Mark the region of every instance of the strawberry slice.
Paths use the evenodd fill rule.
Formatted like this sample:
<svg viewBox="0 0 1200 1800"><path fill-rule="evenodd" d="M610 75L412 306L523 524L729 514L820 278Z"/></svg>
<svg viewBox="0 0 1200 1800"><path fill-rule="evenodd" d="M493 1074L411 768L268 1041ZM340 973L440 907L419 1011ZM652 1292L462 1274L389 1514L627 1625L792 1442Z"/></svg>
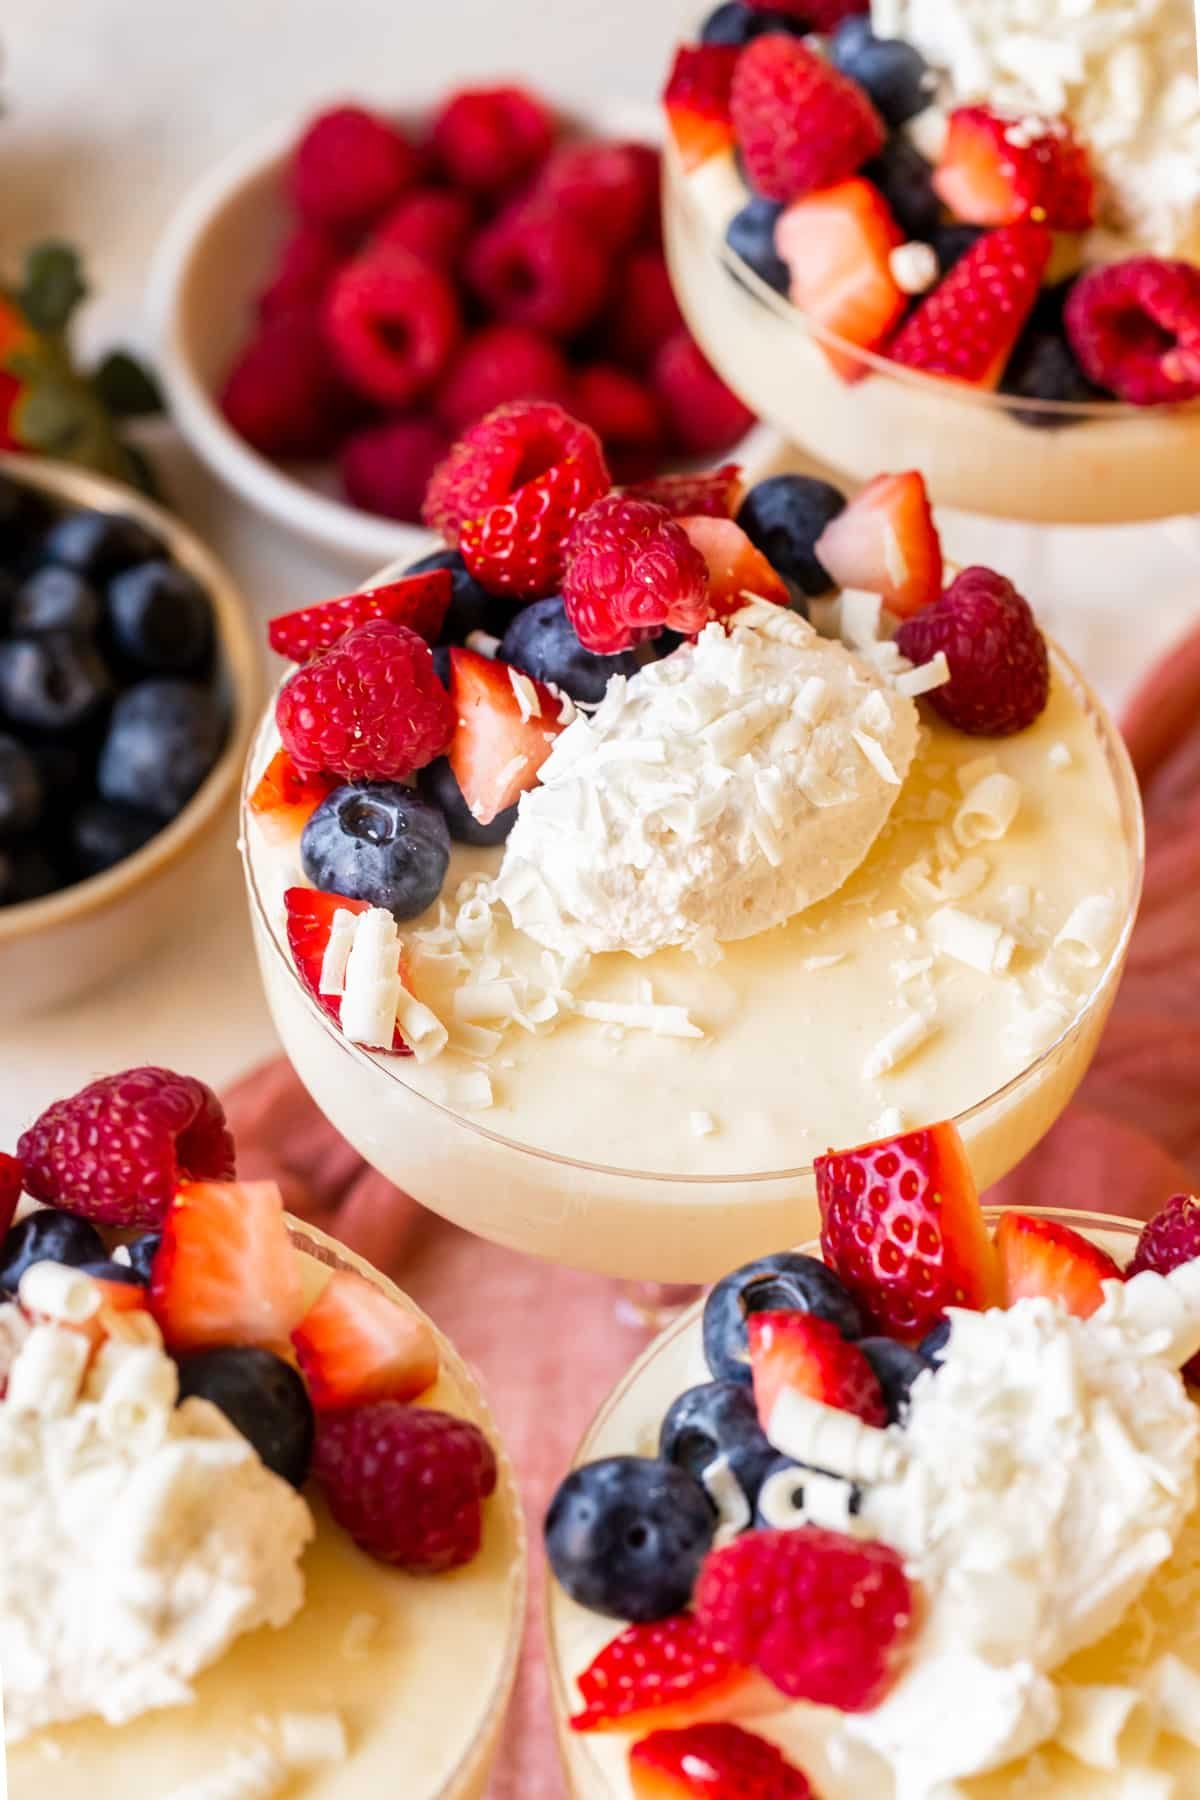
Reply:
<svg viewBox="0 0 1200 1800"><path fill-rule="evenodd" d="M890 343L887 354L897 362L929 374L989 391L997 386L1036 299L1051 256L1054 240L1045 225L1022 223L987 232L975 242L944 279L921 301Z"/></svg>
<svg viewBox="0 0 1200 1800"><path fill-rule="evenodd" d="M737 463L727 463L717 469L690 474L667 474L626 486L623 491L629 496L658 504L674 517L695 516L729 519L736 513L742 494L742 468Z"/></svg>
<svg viewBox="0 0 1200 1800"><path fill-rule="evenodd" d="M915 471L874 477L823 530L813 554L838 585L880 594L891 614L905 619L940 596L943 578L942 550L923 477Z"/></svg>
<svg viewBox="0 0 1200 1800"><path fill-rule="evenodd" d="M775 1404L785 1387L834 1408L852 1413L868 1424L881 1427L887 1424L887 1410L880 1384L865 1354L845 1338L831 1322L810 1313L782 1311L750 1314L747 1329L755 1401L761 1425L768 1432Z"/></svg>
<svg viewBox="0 0 1200 1800"><path fill-rule="evenodd" d="M610 1641L577 1679L583 1709L569 1720L575 1732L629 1732L656 1727L681 1726L727 1715L732 1709L741 1715L778 1710L787 1703L768 1681L715 1649L694 1614L685 1612L652 1623L631 1625Z"/></svg>
<svg viewBox="0 0 1200 1800"><path fill-rule="evenodd" d="M826 331L867 352L882 348L905 310L907 299L892 277L890 254L905 238L880 191L864 178L856 177L795 200L778 218L775 229L776 251L790 272L790 299ZM857 380L868 371L860 357L821 338L820 347L838 374L846 381Z"/></svg>
<svg viewBox="0 0 1200 1800"><path fill-rule="evenodd" d="M424 1320L402 1308L362 1276L348 1271L335 1273L291 1336L315 1408L322 1413L382 1400L409 1401L426 1391L438 1377L438 1349L432 1330Z"/></svg>
<svg viewBox="0 0 1200 1800"><path fill-rule="evenodd" d="M152 1266L149 1293L150 1308L172 1352L231 1345L280 1349L303 1313L304 1299L298 1263L290 1242L280 1190L274 1182L213 1182L185 1185L172 1202L163 1221L162 1240Z"/></svg>
<svg viewBox="0 0 1200 1800"><path fill-rule="evenodd" d="M549 755L556 736L564 729L562 701L544 684L470 650L454 647L450 652L450 694L457 721L448 752L449 761L470 812L484 826L517 801L520 795L535 785L538 771Z"/></svg>
<svg viewBox="0 0 1200 1800"><path fill-rule="evenodd" d="M629 1754L629 1781L637 1800L816 1800L807 1778L773 1744L733 1723L698 1724L681 1730L658 1730L633 1745Z"/></svg>
<svg viewBox="0 0 1200 1800"><path fill-rule="evenodd" d="M287 751L281 748L271 759L250 796L249 805L268 834L278 841L284 841L299 834L315 809L339 783L339 778L322 773L301 771Z"/></svg>
<svg viewBox="0 0 1200 1800"><path fill-rule="evenodd" d="M709 580L709 603L712 616L721 620L737 610L750 595L784 606L791 605L791 597L785 583L763 554L734 521L697 515L681 517L679 522L705 561Z"/></svg>
<svg viewBox="0 0 1200 1800"><path fill-rule="evenodd" d="M1119 1266L1110 1255L1075 1230L1058 1221L1013 1211L1003 1214L995 1238L1002 1275L1005 1303L1009 1305L1022 1298L1040 1297L1052 1300L1076 1317L1089 1318L1103 1302L1102 1282L1125 1279Z"/></svg>
<svg viewBox="0 0 1200 1800"><path fill-rule="evenodd" d="M0 1239L6 1234L12 1223L23 1189L23 1175L21 1163L15 1156L0 1151Z"/></svg>
<svg viewBox="0 0 1200 1800"><path fill-rule="evenodd" d="M942 153L933 176L934 190L960 221L981 225L999 226L1031 220L1062 231L1084 231L1093 223L1095 212L1095 184L1087 150L1077 141L1066 119L1004 116L982 106L965 106L951 112Z"/></svg>
<svg viewBox="0 0 1200 1800"><path fill-rule="evenodd" d="M340 1027L341 1005L340 996L320 992L320 976L334 916L340 909L358 914L367 910L370 902L296 886L285 891L284 897L288 943L298 972L305 986L312 996ZM397 1026L391 1049L392 1054L407 1055L411 1053ZM400 966L402 978L406 974L402 958Z"/></svg>
<svg viewBox="0 0 1200 1800"><path fill-rule="evenodd" d="M816 1159L824 1260L845 1283L879 1332L915 1344L939 1321L948 1307L982 1310L999 1302L1002 1290L998 1265L961 1137L953 1123L945 1123Z"/></svg>
<svg viewBox="0 0 1200 1800"><path fill-rule="evenodd" d="M408 627L432 645L437 640L449 606L452 586L450 570L440 569L403 577L386 585L322 601L271 620L268 627L270 647L278 654L301 664L331 647L353 628L379 618Z"/></svg>
<svg viewBox="0 0 1200 1800"><path fill-rule="evenodd" d="M688 172L733 146L734 136L730 106L732 79L740 52L736 46L683 44L679 47L662 97L670 128L684 167Z"/></svg>

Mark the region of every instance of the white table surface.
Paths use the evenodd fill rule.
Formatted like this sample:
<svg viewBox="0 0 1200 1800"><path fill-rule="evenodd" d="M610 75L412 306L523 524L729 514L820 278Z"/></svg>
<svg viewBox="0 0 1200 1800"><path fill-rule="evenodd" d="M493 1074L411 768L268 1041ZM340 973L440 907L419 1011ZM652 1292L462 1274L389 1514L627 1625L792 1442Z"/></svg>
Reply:
<svg viewBox="0 0 1200 1800"><path fill-rule="evenodd" d="M103 346L119 338L146 347L141 298L147 262L175 202L210 162L266 123L345 93L392 102L425 97L460 79L521 72L567 102L610 96L651 99L682 7L673 0L582 0L442 0L430 7L405 0L34 0L7 0L0 12L4 99L0 131L0 266L11 268L24 245L41 236L62 235L84 250L96 295L84 323L84 342ZM128 978L64 1013L0 1030L0 1146L7 1146L40 1106L96 1074L144 1061L166 1062L221 1084L269 1053L276 1041L260 995L232 844L224 887L200 894L173 941ZM1185 531L1063 532L1051 543L1029 531L954 520L946 535L958 559L990 557L1018 581L1114 702L1199 609L1200 547ZM343 589L370 571L331 563L286 539L219 489L179 445L167 443L161 461L177 506L232 566L260 618Z"/></svg>

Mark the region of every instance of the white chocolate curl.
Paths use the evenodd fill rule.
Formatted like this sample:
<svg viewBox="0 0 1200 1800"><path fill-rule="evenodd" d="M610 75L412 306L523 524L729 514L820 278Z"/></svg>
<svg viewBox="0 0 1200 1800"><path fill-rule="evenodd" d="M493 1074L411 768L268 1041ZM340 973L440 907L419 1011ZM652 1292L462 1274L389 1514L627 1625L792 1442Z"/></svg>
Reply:
<svg viewBox="0 0 1200 1800"><path fill-rule="evenodd" d="M21 1306L30 1314L70 1325L83 1324L98 1312L101 1304L101 1291L89 1276L70 1266L48 1261L32 1263L20 1277L18 1293Z"/></svg>
<svg viewBox="0 0 1200 1800"><path fill-rule="evenodd" d="M10 1371L6 1401L13 1409L33 1412L46 1419L61 1418L70 1413L78 1397L91 1346L86 1334L51 1324L41 1324L33 1328L13 1363Z"/></svg>
<svg viewBox="0 0 1200 1800"><path fill-rule="evenodd" d="M903 1460L899 1443L888 1431L867 1425L854 1415L825 1405L789 1388L783 1389L772 1410L767 1435L774 1447L794 1461L839 1475L848 1481L871 1483L894 1478Z"/></svg>

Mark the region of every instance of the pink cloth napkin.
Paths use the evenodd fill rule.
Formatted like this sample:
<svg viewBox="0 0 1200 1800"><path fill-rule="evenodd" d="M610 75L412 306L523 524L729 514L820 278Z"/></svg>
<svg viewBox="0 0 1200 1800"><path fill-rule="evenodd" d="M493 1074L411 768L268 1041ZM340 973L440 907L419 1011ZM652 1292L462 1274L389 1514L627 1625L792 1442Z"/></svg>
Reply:
<svg viewBox="0 0 1200 1800"><path fill-rule="evenodd" d="M226 1097L243 1175L279 1178L290 1208L340 1236L377 1265L394 1272L478 1367L523 1484L532 1550L530 1628L515 1698L488 1800L561 1800L565 1789L554 1748L542 1652L540 1522L549 1497L598 1403L643 1345L645 1335L616 1321L617 1284L497 1248L427 1214L378 1176L332 1131L282 1059L249 1075ZM1146 803L1148 849L1146 891L1126 974L1098 1054L1072 1107L1039 1147L988 1197L1009 1204L1042 1203L1147 1217L1172 1191L1200 1187L1200 629L1155 670L1134 698L1123 726Z"/></svg>

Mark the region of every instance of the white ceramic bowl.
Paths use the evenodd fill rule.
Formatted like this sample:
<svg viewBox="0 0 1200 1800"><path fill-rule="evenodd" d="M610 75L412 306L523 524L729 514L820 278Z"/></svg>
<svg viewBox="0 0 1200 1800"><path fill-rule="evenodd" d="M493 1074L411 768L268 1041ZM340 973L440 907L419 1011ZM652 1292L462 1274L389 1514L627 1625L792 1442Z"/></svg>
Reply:
<svg viewBox="0 0 1200 1800"><path fill-rule="evenodd" d="M0 455L0 473L39 491L57 506L98 508L138 517L164 541L174 559L205 586L214 607L220 684L229 719L228 739L217 763L180 814L138 851L107 871L44 898L0 909L0 991L8 1020L61 1005L108 978L167 935L187 896L203 885L235 829L237 793L253 725L261 700L261 667L243 599L228 573L195 536L173 517L124 486L71 466L27 457Z"/></svg>
<svg viewBox="0 0 1200 1800"><path fill-rule="evenodd" d="M254 303L292 222L283 191L283 171L303 120L281 124L237 149L201 179L183 201L156 253L150 280L150 302L160 370L174 419L187 441L217 477L249 503L281 525L338 556L361 563L363 573L384 563L407 563L429 550L431 538L423 529L366 513L334 496L334 480L328 465L279 467L251 448L225 421L215 400L225 375L248 331ZM662 134L657 109L614 101L585 111L560 111L567 127L584 136L623 136L658 142ZM771 435L757 429L728 454L736 461L765 460ZM401 120L413 124L419 114L400 108Z"/></svg>

